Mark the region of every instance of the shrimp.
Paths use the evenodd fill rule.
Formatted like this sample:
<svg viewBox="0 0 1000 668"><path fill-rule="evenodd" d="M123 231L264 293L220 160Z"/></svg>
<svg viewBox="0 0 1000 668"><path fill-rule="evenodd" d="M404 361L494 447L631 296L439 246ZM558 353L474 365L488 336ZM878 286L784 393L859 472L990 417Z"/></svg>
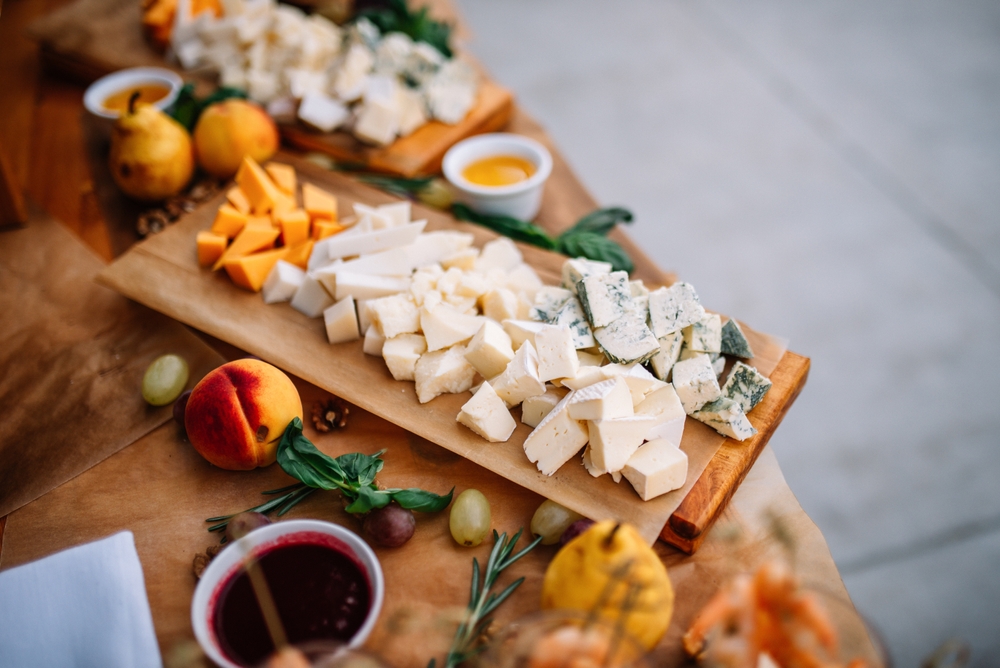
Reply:
<svg viewBox="0 0 1000 668"><path fill-rule="evenodd" d="M747 576L738 576L714 596L698 615L694 622L683 638L684 650L693 657L703 652L710 634L714 635L712 646L713 660L721 665L755 667L759 648L753 640L754 616L753 580Z"/></svg>

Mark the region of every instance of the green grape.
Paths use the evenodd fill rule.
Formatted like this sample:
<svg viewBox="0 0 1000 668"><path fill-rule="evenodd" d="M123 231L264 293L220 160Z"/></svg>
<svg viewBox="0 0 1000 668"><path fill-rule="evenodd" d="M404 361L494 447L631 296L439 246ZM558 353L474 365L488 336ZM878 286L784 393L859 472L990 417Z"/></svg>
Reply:
<svg viewBox="0 0 1000 668"><path fill-rule="evenodd" d="M469 547L479 545L491 530L491 514L489 502L482 493L474 489L467 489L456 498L452 505L449 521L450 531L455 541L461 545Z"/></svg>
<svg viewBox="0 0 1000 668"><path fill-rule="evenodd" d="M184 359L174 354L167 354L156 359L146 370L142 383L142 395L145 401L154 406L165 406L175 401L185 388L189 377L188 365Z"/></svg>
<svg viewBox="0 0 1000 668"><path fill-rule="evenodd" d="M568 509L551 500L544 500L534 514L531 522L530 529L533 535L542 536L542 545L551 545L556 544L567 527L574 522L583 518L583 516Z"/></svg>

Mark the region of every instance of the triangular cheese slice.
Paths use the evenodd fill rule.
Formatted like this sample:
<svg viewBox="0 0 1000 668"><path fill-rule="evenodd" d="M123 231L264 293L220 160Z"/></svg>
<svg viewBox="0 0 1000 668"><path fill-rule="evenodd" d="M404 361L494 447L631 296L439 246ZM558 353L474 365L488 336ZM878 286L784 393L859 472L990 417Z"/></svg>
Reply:
<svg viewBox="0 0 1000 668"><path fill-rule="evenodd" d="M232 281L238 286L255 292L260 291L268 275L278 260L284 259L289 253L290 248L280 248L259 253L255 253L227 261L224 266Z"/></svg>
<svg viewBox="0 0 1000 668"><path fill-rule="evenodd" d="M280 229L269 226L248 225L236 238L213 267L213 271L220 269L227 261L270 247L280 234Z"/></svg>

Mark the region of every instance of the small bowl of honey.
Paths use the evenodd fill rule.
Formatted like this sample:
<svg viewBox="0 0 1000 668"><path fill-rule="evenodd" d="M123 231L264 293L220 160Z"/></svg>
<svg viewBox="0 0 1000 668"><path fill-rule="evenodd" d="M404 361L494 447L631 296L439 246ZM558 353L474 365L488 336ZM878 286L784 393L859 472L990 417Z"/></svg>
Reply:
<svg viewBox="0 0 1000 668"><path fill-rule="evenodd" d="M137 103L151 104L162 111L168 110L175 101L184 83L179 75L168 69L152 67L141 67L121 70L99 79L89 86L84 95L84 104L87 110L96 117L113 121L119 118L127 109L132 96L138 92Z"/></svg>
<svg viewBox="0 0 1000 668"><path fill-rule="evenodd" d="M458 198L480 214L505 215L524 220L534 220L540 208L544 184L552 171L552 157L548 150L539 142L524 136L507 133L494 133L474 136L457 143L445 155L442 166L445 177L458 192Z"/></svg>

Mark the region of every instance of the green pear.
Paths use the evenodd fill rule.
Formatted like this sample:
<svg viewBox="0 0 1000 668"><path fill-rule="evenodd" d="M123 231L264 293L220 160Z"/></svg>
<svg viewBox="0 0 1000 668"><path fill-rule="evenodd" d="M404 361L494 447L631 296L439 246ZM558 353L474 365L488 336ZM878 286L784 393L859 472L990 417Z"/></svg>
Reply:
<svg viewBox="0 0 1000 668"><path fill-rule="evenodd" d="M180 193L190 181L194 170L194 157L191 139L185 128L167 115L151 105L136 105L134 94L127 110L115 123L112 130L109 164L112 175L117 185L127 195L140 201L158 201Z"/></svg>

